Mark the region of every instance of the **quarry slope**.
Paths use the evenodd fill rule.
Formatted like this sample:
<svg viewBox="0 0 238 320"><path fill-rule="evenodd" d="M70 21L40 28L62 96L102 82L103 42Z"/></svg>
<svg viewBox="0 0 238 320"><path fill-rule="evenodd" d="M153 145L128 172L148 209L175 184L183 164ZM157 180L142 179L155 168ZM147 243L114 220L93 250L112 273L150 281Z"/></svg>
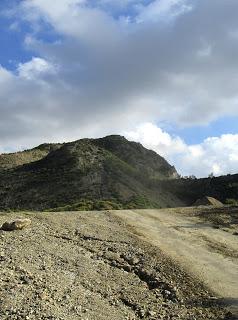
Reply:
<svg viewBox="0 0 238 320"><path fill-rule="evenodd" d="M229 238L233 236L233 224L227 232L217 229L210 233L209 242L201 239L202 232L211 227L205 227L203 218L194 217L192 221L178 213L169 211L132 210L126 211L76 212L46 213L0 213L0 223L19 217L32 219L31 227L20 231L8 232L0 231L0 319L29 319L73 320L80 319L100 320L175 319L193 320L212 319L216 320L237 319L226 307L221 305L222 292L216 292L205 277L200 277L187 261L192 255L192 249L194 245L194 256L198 247L209 254L220 263L231 266L237 264L236 243ZM217 277L227 282L226 290L230 290L229 298L236 300L230 278L233 268L222 270L216 267ZM227 249L217 254L217 244L222 241L222 235ZM181 246L181 259L177 259L173 251ZM204 261L202 257L196 261L198 268ZM202 269L204 273L209 269L206 264ZM225 255L222 263L220 255ZM202 228L197 230L200 223ZM206 276L210 278L209 271ZM168 219L164 216L168 213ZM188 251L182 249L190 248Z"/></svg>

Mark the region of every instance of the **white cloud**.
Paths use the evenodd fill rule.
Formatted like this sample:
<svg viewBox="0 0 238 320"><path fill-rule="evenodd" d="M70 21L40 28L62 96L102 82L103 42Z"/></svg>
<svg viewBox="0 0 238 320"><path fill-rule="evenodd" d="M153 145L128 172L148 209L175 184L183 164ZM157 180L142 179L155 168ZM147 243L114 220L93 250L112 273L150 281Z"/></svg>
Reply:
<svg viewBox="0 0 238 320"><path fill-rule="evenodd" d="M184 0L156 0L147 5L142 5L138 7L140 12L135 20L140 23L144 22L148 22L162 20L168 22L180 15L192 10L192 5L188 5L190 4L188 3L192 1Z"/></svg>
<svg viewBox="0 0 238 320"><path fill-rule="evenodd" d="M19 77L24 78L30 80L36 79L36 80L47 74L52 74L56 73L57 68L53 65L44 59L38 57L34 57L29 61L25 63L20 63L18 67L18 73Z"/></svg>
<svg viewBox="0 0 238 320"><path fill-rule="evenodd" d="M91 43L97 40L100 35L103 36L102 40L109 37L108 41L112 41L118 31L116 23L111 16L104 11L97 7L88 6L88 1L84 0L61 0L57 1L57 7L53 2L51 3L46 0L24 0L21 4L20 9L24 18L25 19L33 23L38 24L36 30L41 28L42 20L50 24L60 34L82 39Z"/></svg>
<svg viewBox="0 0 238 320"><path fill-rule="evenodd" d="M54 21L59 21L59 19L64 18L68 13L72 14L77 11L77 6L85 3L85 1L83 0L58 0L56 6L54 2L50 2L46 0L23 0L21 6L25 13L27 14L27 18L32 20L41 18L42 16L46 18L47 19L51 19Z"/></svg>
<svg viewBox="0 0 238 320"><path fill-rule="evenodd" d="M12 77L12 74L0 65L0 82L1 86L2 86L8 83L9 79L10 81Z"/></svg>
<svg viewBox="0 0 238 320"><path fill-rule="evenodd" d="M170 155L176 154L183 153L187 147L183 141L178 137L173 137L171 136L160 128L151 123L144 123L137 127L136 131L125 132L126 137L131 140L138 141L148 148L156 150L159 154L165 157L172 156Z"/></svg>
<svg viewBox="0 0 238 320"><path fill-rule="evenodd" d="M128 139L140 142L146 147L155 151L169 160L177 169L182 175L195 175L198 177L208 176L211 172L215 175L219 175L238 172L238 134L228 134L217 137L211 137L196 145L187 145L181 138L172 136L155 125L151 123L146 123L139 126L135 131L125 132L125 134Z"/></svg>
<svg viewBox="0 0 238 320"><path fill-rule="evenodd" d="M36 37L27 35L26 41L28 49L39 51L40 55L47 60L55 60L57 64L67 71L67 80L65 73L61 73L62 81L66 80L68 85L73 87L76 82L81 91L88 94L87 100L91 105L100 104L116 107L123 104L127 109L132 109L132 105L144 100L150 100L152 107L140 106L148 109L148 114L153 114L154 119L163 120L173 119L173 121L183 125L204 124L216 119L221 116L238 114L237 101L237 93L238 73L233 71L237 66L238 47L237 42L232 38L228 36L237 23L233 13L238 4L233 0L226 6L223 1L209 2L202 0L191 8L191 1L185 0L155 0L146 5L141 1L136 5L135 1L121 1L119 6L131 6L138 11L134 17L124 16L124 24L122 17L117 20L106 9L106 4L111 4L111 0L93 2L74 0L60 0L57 8L45 0L31 0L21 2L22 18L31 22L36 20L40 25L43 19L52 26L56 32L65 37L57 44L51 44L37 41ZM146 23L137 28L133 22L140 18L144 21L155 21L152 25ZM166 23L172 16L174 20L173 26L167 26ZM214 23L210 25L211 19L209 13L212 9ZM164 17L166 21L157 21L157 17ZM220 12L223 12L223 20L220 19ZM96 102L92 101L96 95Z"/></svg>
<svg viewBox="0 0 238 320"><path fill-rule="evenodd" d="M134 128L137 124L148 122L158 123L164 121L182 126L192 126L196 124L205 124L224 116L238 116L238 44L236 35L238 28L237 14L238 6L237 0L202 0L196 1L174 0L156 0L148 1L122 0L118 1L106 0L83 1L77 0L58 0L56 4L47 0L22 0L14 9L15 14L11 19L9 28L14 32L14 26L20 26L24 21L24 28L20 31L33 30L25 35L25 48L37 56L30 61L20 64L14 73L0 67L0 99L5 102L0 105L0 131L2 148L7 146L32 145L45 141L72 140L85 136L92 137L127 131L131 136L138 135L147 144L157 148L164 155L181 166L182 160L185 164L182 169L184 174L196 173L202 175L202 168L206 175L209 171L224 172L229 170L223 162L217 162L216 157L218 151L211 153L212 146L217 149L224 148L224 137L220 137L217 141L223 141L222 147L214 139L205 141L199 146L188 146L180 137L172 137L161 129L148 126L148 131L153 131L153 136L144 135ZM237 153L231 146L228 152L232 171L236 166ZM231 144L235 144L233 135L229 140ZM156 136L160 136L162 142L158 143Z"/></svg>

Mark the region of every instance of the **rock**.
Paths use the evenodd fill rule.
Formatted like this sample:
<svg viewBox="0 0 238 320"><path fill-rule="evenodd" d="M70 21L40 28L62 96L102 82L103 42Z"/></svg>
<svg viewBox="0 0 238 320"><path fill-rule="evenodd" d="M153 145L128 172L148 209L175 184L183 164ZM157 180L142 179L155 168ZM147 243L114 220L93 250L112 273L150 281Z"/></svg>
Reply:
<svg viewBox="0 0 238 320"><path fill-rule="evenodd" d="M106 252L105 252L104 256L107 260L112 261L123 262L123 260L121 259L119 254L114 252L108 251Z"/></svg>
<svg viewBox="0 0 238 320"><path fill-rule="evenodd" d="M164 290L164 295L167 297L171 296L172 293L168 290Z"/></svg>
<svg viewBox="0 0 238 320"><path fill-rule="evenodd" d="M130 272L132 271L132 267L128 265L123 265L122 267L125 271Z"/></svg>
<svg viewBox="0 0 238 320"><path fill-rule="evenodd" d="M0 227L0 238L3 238L4 236L4 232Z"/></svg>
<svg viewBox="0 0 238 320"><path fill-rule="evenodd" d="M30 284L31 280L30 277L26 276L28 275L24 275L20 277L21 282L24 284Z"/></svg>
<svg viewBox="0 0 238 320"><path fill-rule="evenodd" d="M138 258L134 257L130 258L128 262L130 263L128 264L134 265L138 264L140 261Z"/></svg>
<svg viewBox="0 0 238 320"><path fill-rule="evenodd" d="M149 310L148 313L149 316L155 316L156 314L157 313L151 310Z"/></svg>
<svg viewBox="0 0 238 320"><path fill-rule="evenodd" d="M142 319L144 317L146 313L144 309L140 309L138 310L138 314Z"/></svg>
<svg viewBox="0 0 238 320"><path fill-rule="evenodd" d="M117 265L117 263L114 259L111 263L111 266L116 267Z"/></svg>
<svg viewBox="0 0 238 320"><path fill-rule="evenodd" d="M0 262L3 261L7 260L6 259L6 257L4 253L5 252L0 252Z"/></svg>
<svg viewBox="0 0 238 320"><path fill-rule="evenodd" d="M48 296L46 292L44 291L40 293L39 294L39 298L42 300L47 300L48 298Z"/></svg>
<svg viewBox="0 0 238 320"><path fill-rule="evenodd" d="M29 219L17 219L15 220L10 222L6 222L2 225L1 229L5 231L8 231L21 230L31 225L31 220Z"/></svg>

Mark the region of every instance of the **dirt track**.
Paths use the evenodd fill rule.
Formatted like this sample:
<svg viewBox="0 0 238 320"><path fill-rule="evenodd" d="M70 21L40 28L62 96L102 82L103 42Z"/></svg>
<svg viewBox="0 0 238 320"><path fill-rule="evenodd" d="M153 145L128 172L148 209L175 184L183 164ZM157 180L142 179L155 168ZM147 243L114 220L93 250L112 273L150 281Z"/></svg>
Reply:
<svg viewBox="0 0 238 320"><path fill-rule="evenodd" d="M225 260L231 270L224 270L223 280L227 279L228 287L224 287L225 292L230 292L229 298L235 299L235 290L229 276L237 260L235 242L229 241L229 256L223 257L214 246L214 241L207 247L207 241L201 238L203 227L198 230L194 227L194 221L181 216L167 211L168 217L161 211L119 211L117 212L76 212L54 213L0 213L0 225L4 222L18 217L29 218L33 221L31 227L20 231L8 232L0 231L0 320L77 320L134 320L143 319L154 320L163 319L204 320L211 319L215 320L236 319L226 308L220 305L219 295L206 288L205 282L213 289L205 278L194 276L196 270L189 263L190 255L201 246L203 254L211 252L212 262ZM179 247L184 257L177 260L176 256ZM237 238L224 232L225 239ZM213 230L209 227L217 236L222 234L220 230ZM192 240L194 245L187 243ZM186 224L189 228L181 226Z"/></svg>
<svg viewBox="0 0 238 320"><path fill-rule="evenodd" d="M171 257L180 265L184 267L189 273L194 275L213 291L216 296L222 298L238 313L238 237L227 230L213 228L213 224L203 221L197 217L193 217L180 213L176 213L176 210L129 210L131 211L114 212L133 228L135 233L139 234L141 238L145 239L150 243L159 247L164 252Z"/></svg>

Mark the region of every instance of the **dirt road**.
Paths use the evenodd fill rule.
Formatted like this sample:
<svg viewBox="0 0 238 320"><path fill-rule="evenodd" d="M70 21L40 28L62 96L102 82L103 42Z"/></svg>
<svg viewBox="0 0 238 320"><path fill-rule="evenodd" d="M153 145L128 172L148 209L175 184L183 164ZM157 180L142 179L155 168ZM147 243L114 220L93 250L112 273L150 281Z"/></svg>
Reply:
<svg viewBox="0 0 238 320"><path fill-rule="evenodd" d="M212 223L202 221L200 218L179 213L174 210L131 210L127 211L119 211L113 213L123 219L141 238L145 239L150 243L157 246L177 263L182 266L191 274L195 276L219 297L231 306L232 310L238 314L238 236L221 229L214 229Z"/></svg>
<svg viewBox="0 0 238 320"><path fill-rule="evenodd" d="M63 212L59 213L10 212L0 213L0 227L4 222L19 218L27 218L32 221L31 226L25 229L11 232L0 230L0 320L7 320L167 320L231 320L238 319L225 307L220 305L218 296L236 300L237 289L233 280L237 277L237 255L235 237L219 230L213 230L208 226L198 225L196 219L173 214L169 211L146 211ZM215 293L205 287L205 282Z"/></svg>

